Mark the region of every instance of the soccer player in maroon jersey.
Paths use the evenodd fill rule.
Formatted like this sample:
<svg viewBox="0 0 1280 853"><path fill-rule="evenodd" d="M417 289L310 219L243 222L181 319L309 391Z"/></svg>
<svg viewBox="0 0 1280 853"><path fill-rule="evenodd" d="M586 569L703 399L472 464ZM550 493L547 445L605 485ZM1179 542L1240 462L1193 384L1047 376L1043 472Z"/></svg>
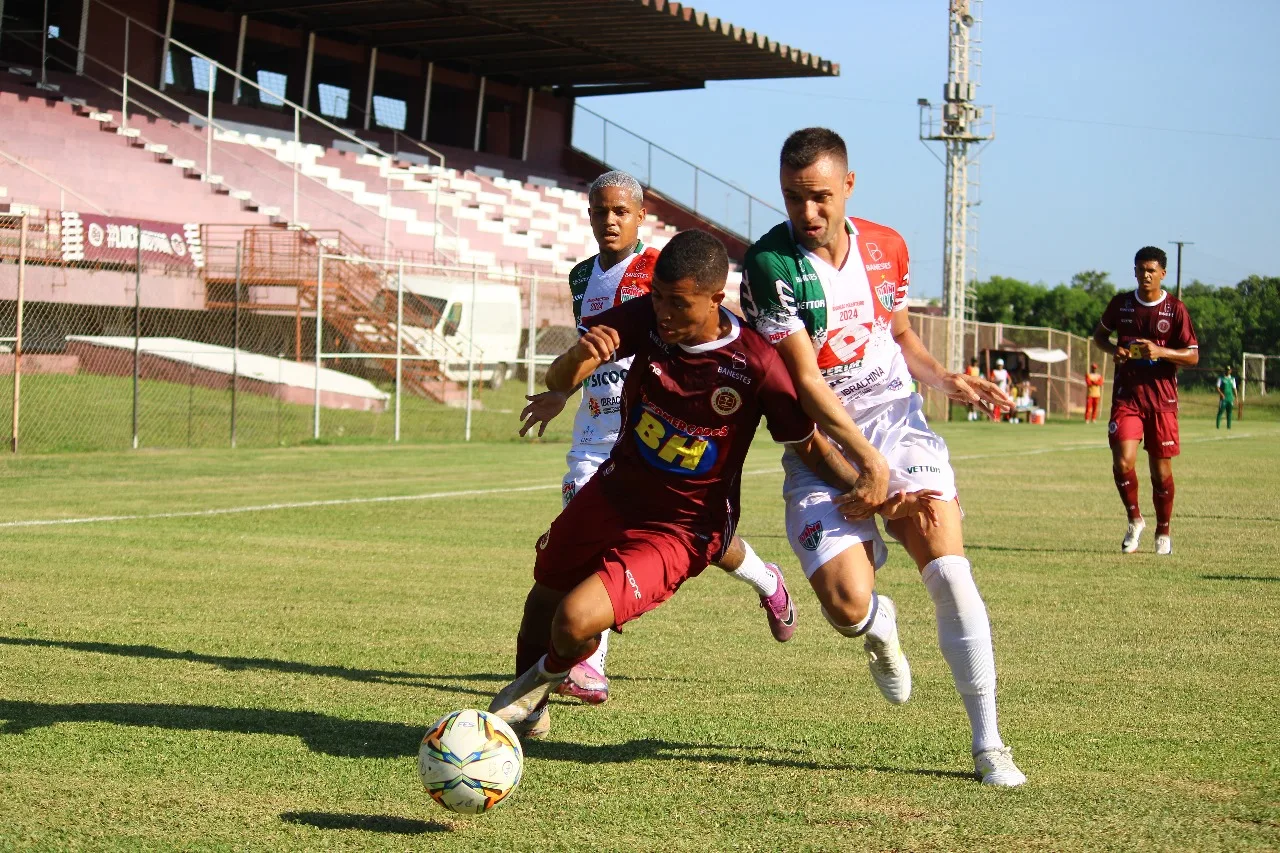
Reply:
<svg viewBox="0 0 1280 853"><path fill-rule="evenodd" d="M672 238L656 262L651 295L632 299L584 321L579 342L551 365L547 387L568 391L604 362L635 357L622 391L622 430L609 458L538 541L533 586L527 598L517 644L517 679L499 692L489 707L524 736L544 736L550 725L546 699L574 665L593 654L602 632L624 624L668 600L685 580L702 572L731 541L737 520L742 465L762 415L774 440L793 446L809 467L844 493L852 490L858 476L841 453L823 438L800 405L785 366L765 339L721 306L729 263L722 243L703 231L684 231ZM899 494L897 509L909 511Z"/></svg>
<svg viewBox="0 0 1280 853"><path fill-rule="evenodd" d="M1177 368L1196 366L1199 356L1196 336L1186 305L1162 288L1168 258L1163 250L1148 245L1135 254L1136 290L1113 297L1092 336L1100 348L1113 354L1116 363L1109 430L1114 479L1128 515L1128 528L1122 543L1122 553L1136 552L1146 523L1139 508L1136 454L1141 439L1148 455L1156 514L1156 554L1172 553L1170 526L1175 493L1171 459L1179 454ZM1118 337L1115 344L1110 341L1113 333Z"/></svg>

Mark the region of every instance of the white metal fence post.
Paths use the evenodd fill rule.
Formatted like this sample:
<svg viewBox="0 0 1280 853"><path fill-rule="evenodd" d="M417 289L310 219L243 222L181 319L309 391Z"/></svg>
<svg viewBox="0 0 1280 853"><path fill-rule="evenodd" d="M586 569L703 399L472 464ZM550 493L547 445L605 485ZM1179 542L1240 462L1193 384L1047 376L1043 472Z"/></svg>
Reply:
<svg viewBox="0 0 1280 853"><path fill-rule="evenodd" d="M320 418L321 396L320 384L321 378L322 324L324 251L322 246L318 256L315 308L315 354L314 358L315 378L313 425L313 439L318 441L320 437Z"/></svg>
<svg viewBox="0 0 1280 853"><path fill-rule="evenodd" d="M208 62L208 83L206 129L206 164L204 179L207 183L212 172L213 146L214 131L213 122L214 100L214 90L216 83L216 69L212 62Z"/></svg>
<svg viewBox="0 0 1280 853"><path fill-rule="evenodd" d="M468 333L467 380L467 397L465 411L465 417L464 440L469 442L471 438L472 425L474 371L474 323L477 306L476 296L477 292L477 271L473 269L469 312Z"/></svg>
<svg viewBox="0 0 1280 853"><path fill-rule="evenodd" d="M19 443L21 358L23 350L24 299L28 224L28 215L23 213L20 220L20 237L18 271L13 383L11 448L13 453L17 454Z"/></svg>
<svg viewBox="0 0 1280 853"><path fill-rule="evenodd" d="M403 275L404 263L402 259L398 262L397 279L396 347L395 362L395 388L394 441L399 443L401 436L402 374L403 348Z"/></svg>
<svg viewBox="0 0 1280 853"><path fill-rule="evenodd" d="M537 343L537 305L538 277L535 275L530 278L529 314L529 324L527 346L527 392L529 396L535 395L536 390L535 386Z"/></svg>

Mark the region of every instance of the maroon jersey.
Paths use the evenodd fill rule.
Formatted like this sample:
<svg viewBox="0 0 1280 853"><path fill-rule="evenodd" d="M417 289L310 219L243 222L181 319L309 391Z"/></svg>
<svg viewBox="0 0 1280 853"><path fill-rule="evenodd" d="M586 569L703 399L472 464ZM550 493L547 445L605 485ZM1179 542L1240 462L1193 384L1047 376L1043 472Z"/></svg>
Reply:
<svg viewBox="0 0 1280 853"><path fill-rule="evenodd" d="M775 441L800 442L812 434L816 426L801 409L792 381L771 344L724 309L732 327L726 337L693 347L664 344L659 336L651 296L633 299L586 320L580 330L600 324L617 330L621 341L616 358L635 356L622 391L620 435L599 475L605 495L617 507L652 521L674 522L708 531L725 531L736 522L742 465L763 414Z"/></svg>
<svg viewBox="0 0 1280 853"><path fill-rule="evenodd" d="M1126 348L1137 339L1145 339L1157 345L1173 349L1197 348L1197 341L1190 316L1183 302L1164 291L1154 303L1143 302L1135 290L1114 296L1102 315L1101 324L1106 330L1118 333L1118 346ZM1146 411L1176 411L1178 406L1176 365L1166 360L1130 359L1117 365L1113 387L1113 402L1127 401Z"/></svg>

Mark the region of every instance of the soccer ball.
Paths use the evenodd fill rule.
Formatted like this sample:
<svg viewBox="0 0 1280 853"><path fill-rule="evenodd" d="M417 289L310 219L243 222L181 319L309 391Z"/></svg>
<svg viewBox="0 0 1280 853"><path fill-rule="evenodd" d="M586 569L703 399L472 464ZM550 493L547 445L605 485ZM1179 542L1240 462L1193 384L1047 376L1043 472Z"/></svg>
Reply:
<svg viewBox="0 0 1280 853"><path fill-rule="evenodd" d="M517 737L508 724L494 714L471 709L452 712L434 722L423 738L418 759L419 774L428 794L443 807L457 813L478 814L493 808L516 788L522 776L523 750Z"/></svg>

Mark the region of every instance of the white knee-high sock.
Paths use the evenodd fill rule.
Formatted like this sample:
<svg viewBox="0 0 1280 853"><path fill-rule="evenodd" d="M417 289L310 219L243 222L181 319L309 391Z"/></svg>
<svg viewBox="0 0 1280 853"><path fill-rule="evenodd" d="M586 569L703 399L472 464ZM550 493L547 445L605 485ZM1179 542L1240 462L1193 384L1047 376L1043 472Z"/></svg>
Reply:
<svg viewBox="0 0 1280 853"><path fill-rule="evenodd" d="M778 579L776 574L771 571L745 540L741 540L745 553L745 557L741 566L728 574L751 586L760 595L766 597L773 595L776 591L778 586Z"/></svg>
<svg viewBox="0 0 1280 853"><path fill-rule="evenodd" d="M888 617L887 611L882 610L879 605L879 597L873 590L867 613L863 620L853 625L842 625L835 621L828 611L823 607L822 612L827 621L838 633L850 638L866 636L881 640L887 640L896 624Z"/></svg>
<svg viewBox="0 0 1280 853"><path fill-rule="evenodd" d="M939 647L952 672L955 685L963 700L972 730L972 748L974 753L1004 746L998 731L996 701L996 674L990 626L986 609L972 576L968 559L958 556L944 556L929 562L920 575L935 605Z"/></svg>
<svg viewBox="0 0 1280 853"><path fill-rule="evenodd" d="M600 633L600 641L597 649L585 662L591 666L602 675L605 674L605 660L607 653L608 642L611 631L606 630Z"/></svg>

